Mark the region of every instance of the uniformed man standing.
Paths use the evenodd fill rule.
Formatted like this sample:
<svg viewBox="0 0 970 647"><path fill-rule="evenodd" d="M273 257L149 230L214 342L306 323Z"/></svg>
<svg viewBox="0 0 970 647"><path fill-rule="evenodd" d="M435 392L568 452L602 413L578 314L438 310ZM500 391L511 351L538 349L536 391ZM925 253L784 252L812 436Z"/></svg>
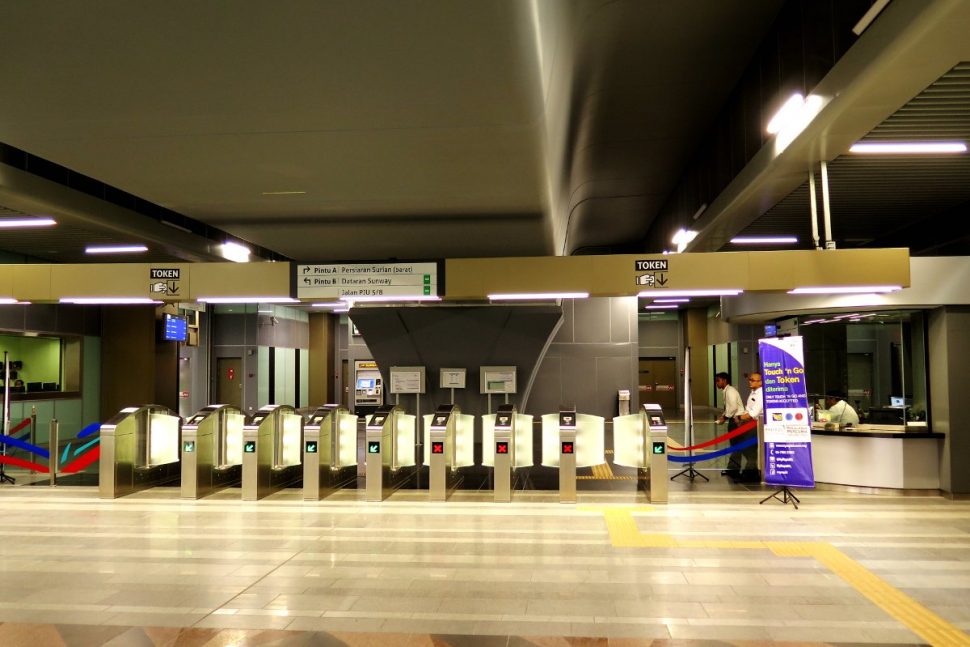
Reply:
<svg viewBox="0 0 970 647"><path fill-rule="evenodd" d="M745 410L738 418L738 423L743 424L752 420L760 421L763 411L762 376L760 372L751 372L748 377L748 383L751 390L745 406ZM741 451L744 459L744 465L740 477L737 481L748 483L759 483L761 479L761 474L758 464L758 445L757 443ZM744 441L752 438L757 439L758 435L757 427L739 436L739 440Z"/></svg>

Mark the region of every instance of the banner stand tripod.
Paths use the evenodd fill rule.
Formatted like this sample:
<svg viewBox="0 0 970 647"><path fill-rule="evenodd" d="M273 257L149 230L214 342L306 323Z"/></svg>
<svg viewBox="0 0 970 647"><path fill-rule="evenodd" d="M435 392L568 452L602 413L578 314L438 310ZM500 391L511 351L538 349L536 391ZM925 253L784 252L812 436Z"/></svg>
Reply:
<svg viewBox="0 0 970 647"><path fill-rule="evenodd" d="M690 368L690 347L688 346L685 353L684 403L685 417L685 443L688 448L694 446L694 431L692 407L692 402L690 390L691 385ZM698 476L709 482L709 479L700 472L694 468L694 462L689 462L685 468L670 478L671 482L681 476L686 476L692 484ZM694 455L692 449L688 449L688 456L692 459Z"/></svg>
<svg viewBox="0 0 970 647"><path fill-rule="evenodd" d="M783 486L759 502L760 505L773 498L786 505L791 503L797 511L800 500L787 486Z"/></svg>
<svg viewBox="0 0 970 647"><path fill-rule="evenodd" d="M4 383L3 396L3 413L2 430L4 438L9 436L10 422L10 368L8 358L8 351L4 351L3 356ZM0 484L6 483L15 484L15 479L5 473L5 463L0 459ZM4 442L0 448L0 457L5 458L7 453L7 446Z"/></svg>

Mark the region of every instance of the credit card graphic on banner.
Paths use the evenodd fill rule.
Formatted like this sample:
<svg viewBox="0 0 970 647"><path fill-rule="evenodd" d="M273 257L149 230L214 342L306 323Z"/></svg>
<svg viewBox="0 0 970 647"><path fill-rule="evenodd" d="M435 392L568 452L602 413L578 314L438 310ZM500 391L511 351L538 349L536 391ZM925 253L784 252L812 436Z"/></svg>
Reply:
<svg viewBox="0 0 970 647"><path fill-rule="evenodd" d="M759 352L763 382L764 422L764 482L770 485L797 487L814 487L814 481L811 450L811 423L809 417L802 342L801 336L759 339Z"/></svg>

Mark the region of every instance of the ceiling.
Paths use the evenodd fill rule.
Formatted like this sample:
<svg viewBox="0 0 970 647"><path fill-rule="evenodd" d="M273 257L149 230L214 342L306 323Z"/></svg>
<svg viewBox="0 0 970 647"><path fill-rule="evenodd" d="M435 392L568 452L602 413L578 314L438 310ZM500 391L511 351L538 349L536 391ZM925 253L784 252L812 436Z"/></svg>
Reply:
<svg viewBox="0 0 970 647"><path fill-rule="evenodd" d="M493 0L459 4L450 0L299 1L236 4L230 13L222 3L110 3L110 10L94 12L85 3L3 3L4 50L30 54L0 58L0 88L17 99L0 107L0 141L105 184L297 260L544 255L640 239L779 8L782 0L620 0ZM83 258L52 239L30 249L39 259L73 261ZM70 229L69 240L95 234ZM67 231L72 214L57 214ZM101 232L104 238L125 238L117 232Z"/></svg>
<svg viewBox="0 0 970 647"><path fill-rule="evenodd" d="M15 213L53 215L57 228L0 233L0 258L85 262L82 244L144 242L151 255L112 261L215 260L218 241L237 236L263 256L303 261L569 254L638 248L785 1L781 0L331 0L129 3L112 0L95 12L86 4L17 1L0 3L4 51L21 54L0 56L0 87L11 100L0 103L0 140L29 161L12 167L0 149L0 205ZM904 244L929 227L912 224L966 213L969 160L865 160L843 154L859 138L957 136L969 139L968 80L970 4L961 0L893 1L818 87L831 99L817 119L781 154L764 147L696 222L684 222L702 230L691 251L716 251L737 233L796 233L807 242L807 170L820 159L829 160L835 237L841 246Z"/></svg>

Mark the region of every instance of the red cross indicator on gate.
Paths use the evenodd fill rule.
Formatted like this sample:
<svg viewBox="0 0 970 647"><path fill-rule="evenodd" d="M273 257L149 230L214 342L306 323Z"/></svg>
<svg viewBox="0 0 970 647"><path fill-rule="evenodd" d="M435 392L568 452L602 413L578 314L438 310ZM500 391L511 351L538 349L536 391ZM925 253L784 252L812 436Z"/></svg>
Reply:
<svg viewBox="0 0 970 647"><path fill-rule="evenodd" d="M574 454L574 443L570 442L562 442L561 445L562 450L561 454Z"/></svg>
<svg viewBox="0 0 970 647"><path fill-rule="evenodd" d="M444 454L444 447L443 442L432 442L431 450L432 454Z"/></svg>
<svg viewBox="0 0 970 647"><path fill-rule="evenodd" d="M496 442L496 454L509 454L509 443L506 441Z"/></svg>

